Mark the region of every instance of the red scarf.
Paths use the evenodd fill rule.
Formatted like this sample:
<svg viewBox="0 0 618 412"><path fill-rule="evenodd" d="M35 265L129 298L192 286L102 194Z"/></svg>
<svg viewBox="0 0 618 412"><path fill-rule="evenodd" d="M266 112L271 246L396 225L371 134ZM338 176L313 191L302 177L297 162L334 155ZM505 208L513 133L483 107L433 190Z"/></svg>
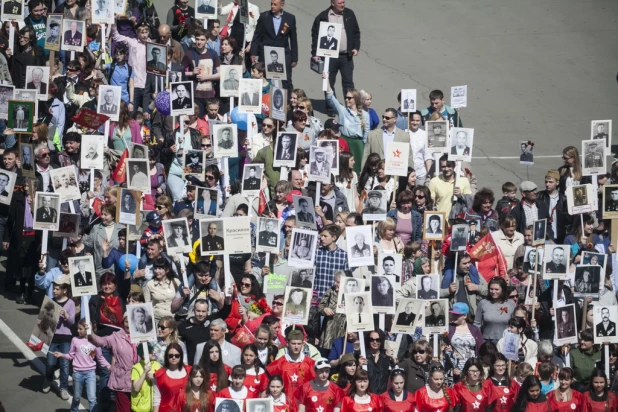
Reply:
<svg viewBox="0 0 618 412"><path fill-rule="evenodd" d="M104 300L100 310L100 323L120 327L124 326L122 324L123 315L121 301L119 296L112 296L106 297L100 297Z"/></svg>

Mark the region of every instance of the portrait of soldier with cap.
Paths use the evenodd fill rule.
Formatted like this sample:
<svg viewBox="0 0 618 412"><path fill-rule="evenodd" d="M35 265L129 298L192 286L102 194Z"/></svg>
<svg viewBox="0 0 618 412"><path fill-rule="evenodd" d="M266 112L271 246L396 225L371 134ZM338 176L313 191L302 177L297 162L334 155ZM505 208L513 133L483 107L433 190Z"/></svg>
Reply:
<svg viewBox="0 0 618 412"><path fill-rule="evenodd" d="M465 251L468 237L468 230L469 228L467 224L460 224L458 225L454 225L452 229L452 237L451 241L450 250L456 252L461 251Z"/></svg>
<svg viewBox="0 0 618 412"><path fill-rule="evenodd" d="M610 212L618 212L618 185L604 185L604 195L603 199L604 203L604 217L605 218L611 217L605 214L605 213Z"/></svg>
<svg viewBox="0 0 618 412"><path fill-rule="evenodd" d="M362 213L365 215L381 215L386 214L386 209L384 204L386 199L385 198L383 203L383 195L382 191L377 190L373 190L368 192L368 198Z"/></svg>
<svg viewBox="0 0 618 412"><path fill-rule="evenodd" d="M583 206L588 204L587 197L587 191L585 186L574 186L573 188L572 186L573 194L573 202L574 206Z"/></svg>
<svg viewBox="0 0 618 412"><path fill-rule="evenodd" d="M590 141L592 142L584 143L585 154L584 161L584 168L602 168L604 165L604 148L595 141Z"/></svg>
<svg viewBox="0 0 618 412"><path fill-rule="evenodd" d="M325 148L319 147L312 147L313 158L310 165L310 175L317 176L324 178L328 178L330 175L330 170L331 162L327 159L326 152Z"/></svg>

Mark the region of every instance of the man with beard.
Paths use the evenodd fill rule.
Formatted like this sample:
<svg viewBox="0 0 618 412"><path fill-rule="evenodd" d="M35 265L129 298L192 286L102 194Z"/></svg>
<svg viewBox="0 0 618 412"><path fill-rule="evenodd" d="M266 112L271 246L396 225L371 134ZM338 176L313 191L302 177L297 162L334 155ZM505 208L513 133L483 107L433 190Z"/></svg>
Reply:
<svg viewBox="0 0 618 412"><path fill-rule="evenodd" d="M601 312L602 322L596 325L596 335L600 337L616 337L616 324L610 320L610 310L606 307L602 307Z"/></svg>

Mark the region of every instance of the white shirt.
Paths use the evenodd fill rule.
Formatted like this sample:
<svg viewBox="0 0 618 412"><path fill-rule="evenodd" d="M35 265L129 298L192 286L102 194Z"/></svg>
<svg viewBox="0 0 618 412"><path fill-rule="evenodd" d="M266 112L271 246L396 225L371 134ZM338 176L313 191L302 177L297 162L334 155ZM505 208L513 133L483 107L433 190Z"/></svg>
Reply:
<svg viewBox="0 0 618 412"><path fill-rule="evenodd" d="M390 143L394 141L395 136L396 128L393 129L392 133L390 133L384 128L382 128L383 134L382 133L384 151L386 151L388 143Z"/></svg>
<svg viewBox="0 0 618 412"><path fill-rule="evenodd" d="M416 132L409 130L410 142L412 153L413 155L414 167L417 177L422 178L426 176L427 172L425 166L425 161L433 159L431 153L426 152L426 132L422 129L419 128Z"/></svg>

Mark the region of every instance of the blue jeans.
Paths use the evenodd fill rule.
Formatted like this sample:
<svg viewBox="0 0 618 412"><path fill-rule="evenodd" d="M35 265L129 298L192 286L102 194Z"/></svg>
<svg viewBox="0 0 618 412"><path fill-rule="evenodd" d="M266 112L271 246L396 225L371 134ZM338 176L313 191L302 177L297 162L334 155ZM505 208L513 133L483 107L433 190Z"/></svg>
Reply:
<svg viewBox="0 0 618 412"><path fill-rule="evenodd" d="M68 390L69 367L70 369L69 361L63 358L55 358L52 352L59 352L64 354L69 353L70 347L70 341L65 343L51 343L49 347L47 356L46 379L52 381L54 377L54 373L57 365L59 364L60 370L60 389Z"/></svg>
<svg viewBox="0 0 618 412"><path fill-rule="evenodd" d="M173 199L173 203L184 198L183 197L185 186L185 182L182 178L178 176L173 174L169 174L167 178L167 187Z"/></svg>
<svg viewBox="0 0 618 412"><path fill-rule="evenodd" d="M110 375L110 371L108 368L98 365L97 368L99 375L98 390L100 394L101 403L107 402L111 402L111 390L107 386ZM102 355L111 365L113 355L112 350L108 348L101 348Z"/></svg>
<svg viewBox="0 0 618 412"><path fill-rule="evenodd" d="M84 386L85 386L90 412L97 412L97 401L96 397L97 393L96 388L96 376L95 369L91 370L83 371L74 371L73 376L73 400L71 406L71 412L77 412L80 407L80 401Z"/></svg>

